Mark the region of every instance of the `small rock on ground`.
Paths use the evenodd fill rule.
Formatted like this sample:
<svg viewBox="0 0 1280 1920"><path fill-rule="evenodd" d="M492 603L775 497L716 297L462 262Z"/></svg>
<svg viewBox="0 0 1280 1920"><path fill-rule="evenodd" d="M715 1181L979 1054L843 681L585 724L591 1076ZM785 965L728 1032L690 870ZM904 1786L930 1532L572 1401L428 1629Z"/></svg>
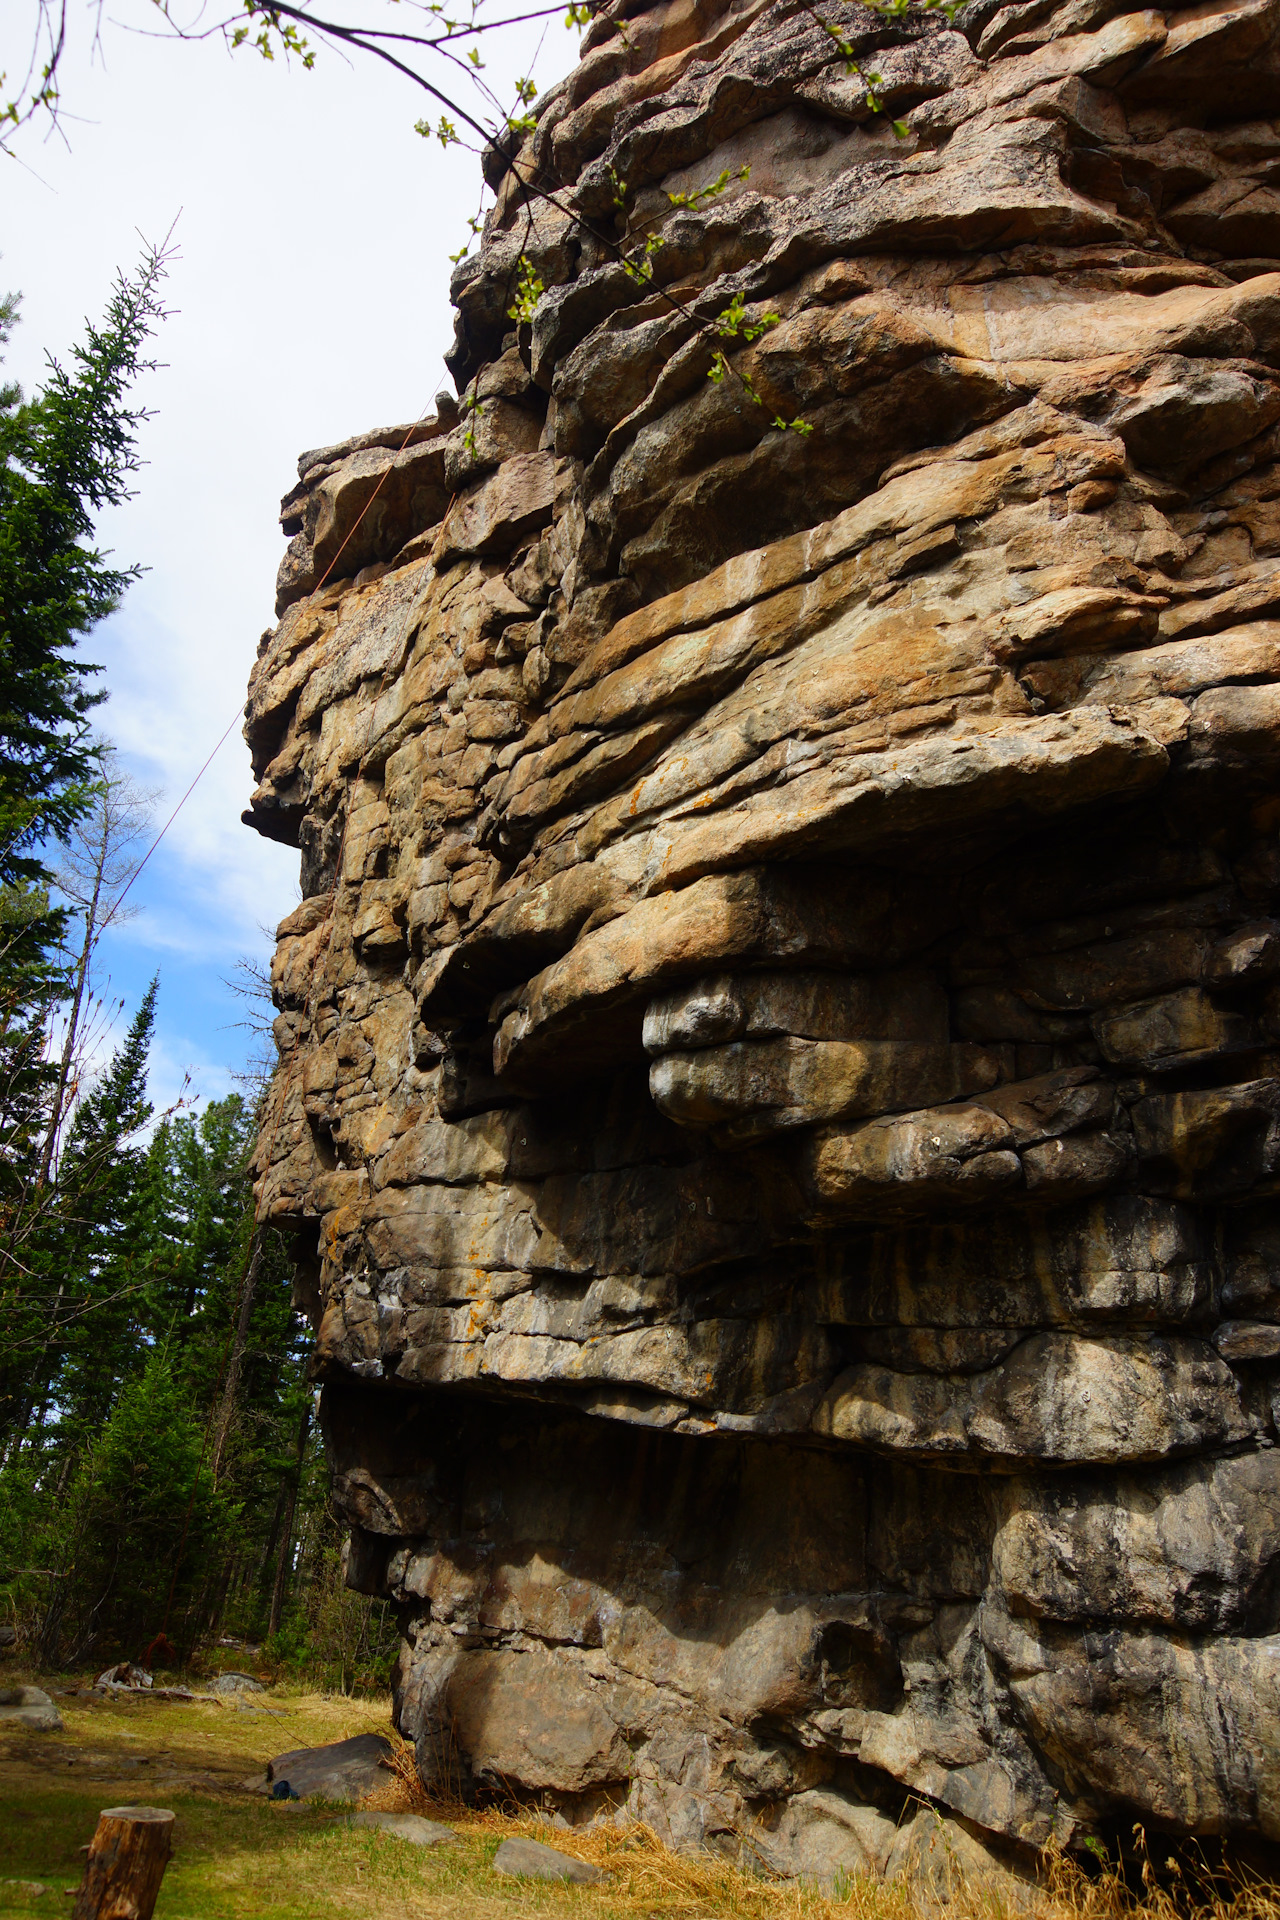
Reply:
<svg viewBox="0 0 1280 1920"><path fill-rule="evenodd" d="M35 1731L47 1732L64 1730L64 1723L50 1696L39 1687L24 1685L0 1690L0 1723L22 1726Z"/></svg>
<svg viewBox="0 0 1280 1920"><path fill-rule="evenodd" d="M415 1845L430 1846L453 1841L456 1837L452 1829L444 1825L414 1814L376 1811L362 1811L351 1816L346 1824L354 1828L377 1829L390 1833Z"/></svg>
<svg viewBox="0 0 1280 1920"><path fill-rule="evenodd" d="M504 1875L571 1881L578 1884L597 1884L605 1877L600 1870L537 1841L520 1837L511 1837L502 1842L493 1860L493 1870Z"/></svg>
<svg viewBox="0 0 1280 1920"><path fill-rule="evenodd" d="M209 1682L209 1691L216 1694L223 1695L250 1693L261 1693L265 1691L263 1684L251 1676L240 1672L228 1671L219 1674Z"/></svg>

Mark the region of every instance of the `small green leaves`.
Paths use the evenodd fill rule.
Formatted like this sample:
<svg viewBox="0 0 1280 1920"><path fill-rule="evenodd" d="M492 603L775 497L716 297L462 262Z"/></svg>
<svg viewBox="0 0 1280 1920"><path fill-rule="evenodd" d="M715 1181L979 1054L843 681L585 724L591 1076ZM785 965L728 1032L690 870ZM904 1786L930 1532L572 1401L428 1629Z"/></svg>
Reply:
<svg viewBox="0 0 1280 1920"><path fill-rule="evenodd" d="M809 8L814 19L833 42L841 56L846 61L846 70L850 72L859 71L854 49L851 42L836 26Z"/></svg>
<svg viewBox="0 0 1280 1920"><path fill-rule="evenodd" d="M580 4L578 0L570 0L565 17L564 25L568 29L588 27L594 17L591 7L585 4Z"/></svg>
<svg viewBox="0 0 1280 1920"><path fill-rule="evenodd" d="M623 259L622 264L627 275L639 284L648 284L653 278L653 256L664 244L660 235L650 234L645 237L643 252Z"/></svg>
<svg viewBox="0 0 1280 1920"><path fill-rule="evenodd" d="M748 321L745 317L745 298L739 290L733 295L730 305L717 316L716 329L722 338L741 338L751 343L780 322L780 315L771 312L761 315L754 321Z"/></svg>
<svg viewBox="0 0 1280 1920"><path fill-rule="evenodd" d="M844 63L846 72L857 77L865 87L865 104L874 115L888 111L881 90L884 84L882 75L864 70L858 59L855 46L840 29L816 10L809 0L800 0L803 8L832 41ZM884 18L897 19L905 15L914 7L921 11L940 11L952 23L965 4L965 0L864 0L869 9ZM911 130L906 120L897 119L890 122L895 139L906 140Z"/></svg>
<svg viewBox="0 0 1280 1920"><path fill-rule="evenodd" d="M780 314L770 311L748 315L745 293L739 289L713 322L698 320L670 296L672 306L693 322L704 340L723 339L753 343L780 323ZM707 186L666 196L671 208L695 211L725 192L733 180L746 181L751 167L744 165L736 170L726 168ZM651 232L627 255L620 246L616 255L628 276L639 284L649 284L654 276L653 258L664 243L661 235ZM707 378L713 385L721 386L729 374L752 405L763 408L766 404L749 373L731 363L723 348L713 347ZM630 186L612 166L607 171L613 203L625 231ZM813 431L812 423L799 418L789 421L776 414L770 423L774 429L807 435ZM519 310L524 282L525 257L521 256L522 281L515 306L508 310L511 318L531 317ZM536 281L538 295L542 290L541 280Z"/></svg>
<svg viewBox="0 0 1280 1920"><path fill-rule="evenodd" d="M452 265L456 265L467 256L472 238L478 235L482 228L482 220L476 216L471 216L468 220L470 236L458 251L448 256ZM423 131L420 124L418 131Z"/></svg>
<svg viewBox="0 0 1280 1920"><path fill-rule="evenodd" d="M705 202L722 194L733 180L746 180L750 173L750 165L744 165L735 173L726 167L714 182L703 188L687 193L667 194L671 207L695 210Z"/></svg>
<svg viewBox="0 0 1280 1920"><path fill-rule="evenodd" d="M474 69L483 71L485 64L481 59L477 47L473 45L468 49L465 56Z"/></svg>
<svg viewBox="0 0 1280 1920"><path fill-rule="evenodd" d="M415 123L414 131L424 138L436 138L444 148L461 141L456 126L446 116L441 115L438 125L434 129L428 121L420 120Z"/></svg>
<svg viewBox="0 0 1280 1920"><path fill-rule="evenodd" d="M532 323L538 302L545 290L544 283L533 264L525 254L519 256L519 271L513 303L507 310L507 317L519 323Z"/></svg>
<svg viewBox="0 0 1280 1920"><path fill-rule="evenodd" d="M531 113L507 115L506 123L509 130L518 133L532 132L536 126L536 119ZM537 86L529 76L516 79L515 90L520 102L528 108L536 98Z"/></svg>
<svg viewBox="0 0 1280 1920"><path fill-rule="evenodd" d="M722 384L726 373L733 372L740 386L752 404L763 407L764 403L749 374L739 369L733 369L722 350L716 349L713 354L712 363L707 376L716 385Z"/></svg>
<svg viewBox="0 0 1280 1920"><path fill-rule="evenodd" d="M264 60L273 61L275 57L272 41L272 34L284 55L298 58L305 69L309 70L315 65L315 54L291 20L282 20L278 10L260 0L244 0L244 12L250 22L261 22L260 30L254 36L249 25L239 24L229 36L233 50L248 43Z"/></svg>

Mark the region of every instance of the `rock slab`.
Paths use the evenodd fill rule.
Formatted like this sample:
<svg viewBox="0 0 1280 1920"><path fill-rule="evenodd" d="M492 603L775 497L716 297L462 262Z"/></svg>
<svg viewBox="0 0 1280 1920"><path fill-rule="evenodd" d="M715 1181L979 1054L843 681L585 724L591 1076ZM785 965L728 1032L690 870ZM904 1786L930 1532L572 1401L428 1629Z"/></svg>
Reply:
<svg viewBox="0 0 1280 1920"><path fill-rule="evenodd" d="M361 1811L351 1816L347 1824L353 1828L383 1831L417 1846L432 1846L454 1841L456 1836L450 1827L416 1814L373 1811Z"/></svg>
<svg viewBox="0 0 1280 1920"><path fill-rule="evenodd" d="M501 1875L591 1885L600 1883L605 1877L600 1870L540 1842L522 1837L509 1837L500 1844L492 1862L493 1871Z"/></svg>
<svg viewBox="0 0 1280 1920"><path fill-rule="evenodd" d="M34 1731L64 1731L64 1723L50 1695L32 1684L0 1689L0 1725L18 1725Z"/></svg>
<svg viewBox="0 0 1280 1920"><path fill-rule="evenodd" d="M209 1682L209 1692L221 1695L237 1695L261 1693L266 1690L262 1682L249 1675L231 1671L219 1674Z"/></svg>
<svg viewBox="0 0 1280 1920"><path fill-rule="evenodd" d="M380 1763L391 1751L391 1742L383 1735L367 1733L315 1748L292 1750L278 1755L268 1764L266 1777L275 1797L286 1786L299 1800L320 1799L339 1803L356 1801L386 1780L386 1770Z"/></svg>

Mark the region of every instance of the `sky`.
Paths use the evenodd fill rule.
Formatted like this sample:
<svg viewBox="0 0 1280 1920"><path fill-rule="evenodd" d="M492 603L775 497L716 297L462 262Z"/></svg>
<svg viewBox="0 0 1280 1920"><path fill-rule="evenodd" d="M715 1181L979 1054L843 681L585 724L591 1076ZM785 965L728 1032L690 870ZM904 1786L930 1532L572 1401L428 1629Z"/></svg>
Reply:
<svg viewBox="0 0 1280 1920"><path fill-rule="evenodd" d="M46 350L64 357L88 317L100 318L114 274L173 228L177 248L156 355L164 364L137 389L153 416L141 431L136 497L101 520L98 545L149 569L82 651L105 668L100 726L135 779L158 790L157 832L231 721L236 724L133 887L138 914L103 940L104 972L128 1019L157 967L162 981L149 1091L155 1104L227 1093L252 1043L240 1025L245 1009L227 984L242 959L267 960L273 927L298 902L298 857L239 823L253 783L238 718L260 634L273 623L274 576L285 544L277 523L279 497L295 482L297 453L368 429L415 419L449 381L441 360L452 335L448 256L462 245L481 190L478 158L413 132L429 100L380 65L322 50L312 71L212 42L179 45L129 28L156 18L149 0L108 0L98 49L91 45L92 0L70 0L71 48L62 76L62 135L31 125L0 164L0 289L20 289L23 308L4 371L29 391L41 383ZM556 19L513 29L484 46L489 78L504 99L518 73L549 85L572 65L578 41ZM35 5L15 0L0 31L0 70L19 71L26 46L5 45Z"/></svg>

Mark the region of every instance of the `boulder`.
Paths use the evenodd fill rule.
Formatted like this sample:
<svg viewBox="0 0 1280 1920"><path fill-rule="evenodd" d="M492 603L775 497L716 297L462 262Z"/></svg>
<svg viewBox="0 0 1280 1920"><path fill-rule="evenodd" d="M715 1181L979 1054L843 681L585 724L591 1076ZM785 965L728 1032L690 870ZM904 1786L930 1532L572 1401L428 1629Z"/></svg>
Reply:
<svg viewBox="0 0 1280 1920"><path fill-rule="evenodd" d="M751 1830L747 1843L772 1873L810 1881L836 1894L856 1878L879 1880L884 1874L898 1833L894 1821L878 1808L856 1802L847 1795L831 1789L808 1789L786 1800L776 1826Z"/></svg>
<svg viewBox="0 0 1280 1920"><path fill-rule="evenodd" d="M502 1841L492 1861L492 1869L499 1875L569 1882L580 1885L597 1885L606 1878L598 1869L535 1840L513 1836Z"/></svg>
<svg viewBox="0 0 1280 1920"><path fill-rule="evenodd" d="M355 1802L387 1780L387 1769L380 1764L391 1751L391 1743L384 1734L364 1733L336 1743L285 1752L272 1758L265 1773L275 1798L278 1789L287 1788L296 1798L344 1802Z"/></svg>
<svg viewBox="0 0 1280 1920"><path fill-rule="evenodd" d="M0 1725L20 1726L35 1731L64 1731L64 1723L50 1696L39 1687L32 1685L22 1685L0 1689Z"/></svg>
<svg viewBox="0 0 1280 1920"><path fill-rule="evenodd" d="M961 1903L996 1906L1001 1911L1030 1914L1037 1909L1037 1880L1025 1854L1020 1858L1017 1849L1005 1847L1002 1858L978 1828L922 1805L897 1828L885 1867L885 1878L904 1882L915 1908L928 1912Z"/></svg>
<svg viewBox="0 0 1280 1920"><path fill-rule="evenodd" d="M261 1693L266 1690L263 1683L251 1676L233 1671L228 1671L217 1674L208 1684L209 1692L227 1696Z"/></svg>

